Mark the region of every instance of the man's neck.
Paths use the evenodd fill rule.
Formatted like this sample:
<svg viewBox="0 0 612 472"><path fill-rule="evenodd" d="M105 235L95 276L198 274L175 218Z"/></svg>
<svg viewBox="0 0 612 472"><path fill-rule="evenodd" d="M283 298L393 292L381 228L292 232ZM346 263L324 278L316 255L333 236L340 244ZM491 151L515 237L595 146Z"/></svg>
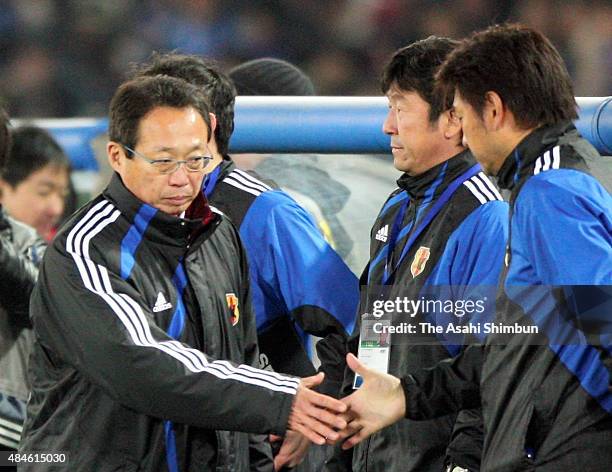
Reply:
<svg viewBox="0 0 612 472"><path fill-rule="evenodd" d="M505 161L508 157L525 138L533 132L537 128L530 128L528 129L517 129L509 130L502 138L499 142L498 148L496 154L498 156L496 160L495 169L494 168L492 174L496 176Z"/></svg>
<svg viewBox="0 0 612 472"><path fill-rule="evenodd" d="M425 173L444 162L445 162L461 153L466 149L462 146L453 146L452 148L448 148L439 153L438 157L434 160L429 163L426 168L422 169L415 173L406 172L412 177L416 177Z"/></svg>

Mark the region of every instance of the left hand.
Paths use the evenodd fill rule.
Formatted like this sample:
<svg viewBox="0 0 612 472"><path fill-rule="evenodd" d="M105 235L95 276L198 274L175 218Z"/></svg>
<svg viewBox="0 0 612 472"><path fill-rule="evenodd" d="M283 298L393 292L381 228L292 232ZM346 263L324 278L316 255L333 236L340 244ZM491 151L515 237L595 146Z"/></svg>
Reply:
<svg viewBox="0 0 612 472"><path fill-rule="evenodd" d="M274 459L274 470L278 471L285 467L294 467L302 462L307 452L310 445L310 441L300 433L293 431L288 431L282 443L282 445L278 453ZM275 438L271 437L269 441L280 440L282 438Z"/></svg>

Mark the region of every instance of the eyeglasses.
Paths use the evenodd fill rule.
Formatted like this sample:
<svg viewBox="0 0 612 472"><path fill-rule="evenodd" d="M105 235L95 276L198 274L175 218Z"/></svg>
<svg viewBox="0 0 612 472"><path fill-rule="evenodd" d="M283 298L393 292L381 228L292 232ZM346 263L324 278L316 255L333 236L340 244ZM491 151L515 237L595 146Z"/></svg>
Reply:
<svg viewBox="0 0 612 472"><path fill-rule="evenodd" d="M180 166L184 164L186 169L191 172L196 172L201 171L206 168L209 163L212 159L212 156L196 156L190 157L184 160L168 159L151 159L125 145L121 144L122 147L129 153L135 155L151 164L160 174L171 174L178 170Z"/></svg>

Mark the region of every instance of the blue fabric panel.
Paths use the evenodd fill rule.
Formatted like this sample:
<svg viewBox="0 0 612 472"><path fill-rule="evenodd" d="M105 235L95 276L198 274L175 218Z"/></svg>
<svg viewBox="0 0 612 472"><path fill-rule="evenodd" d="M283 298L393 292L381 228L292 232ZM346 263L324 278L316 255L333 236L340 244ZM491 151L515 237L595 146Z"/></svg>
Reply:
<svg viewBox="0 0 612 472"><path fill-rule="evenodd" d="M441 287L441 295L463 300L487 298L490 302L485 305L491 308L470 320L475 323L491 321L494 316L494 302L503 264L508 236L508 203L500 201L493 201L480 206L471 213L450 236L443 252L429 276L422 292L426 294L431 286ZM432 315L428 321L439 325L459 321L437 313L434 320ZM460 349L459 345L448 344L450 337L443 337L441 340L451 355L456 355ZM484 335L476 335L480 340L484 340ZM449 293L457 290L461 293Z"/></svg>
<svg viewBox="0 0 612 472"><path fill-rule="evenodd" d="M512 221L512 261L506 281L506 292L517 293L516 287L541 285L548 286L595 285L612 286L612 197L592 176L572 169L559 169L540 173L527 181L517 199ZM612 394L609 390L610 375L595 346L552 343L551 348L559 358L576 376L584 389L596 399L603 408L612 413ZM553 333L549 330L548 334L564 341L583 335L571 325L562 325L563 315L555 312L557 308L551 293L547 299L539 303L547 310L530 310L528 296L518 302L536 322L550 324L552 320L558 320ZM609 335L601 338L602 348L610 352Z"/></svg>
<svg viewBox="0 0 612 472"><path fill-rule="evenodd" d="M271 321L302 306L310 305L319 307L329 313L339 321L349 335L353 332L355 324L359 293L358 280L338 255L325 240L309 214L287 195L279 191L267 191L258 196L245 216L239 231L248 255L252 288L252 297L258 330L267 325Z"/></svg>
<svg viewBox="0 0 612 472"><path fill-rule="evenodd" d="M148 226L151 220L158 210L150 205L143 204L135 217L133 225L131 226L121 242L121 277L125 280L129 277L135 262L134 256Z"/></svg>

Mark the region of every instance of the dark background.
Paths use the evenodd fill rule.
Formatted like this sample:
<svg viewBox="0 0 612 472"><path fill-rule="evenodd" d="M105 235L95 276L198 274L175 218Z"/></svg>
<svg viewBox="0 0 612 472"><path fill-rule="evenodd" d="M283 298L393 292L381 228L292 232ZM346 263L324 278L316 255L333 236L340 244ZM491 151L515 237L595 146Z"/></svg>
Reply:
<svg viewBox="0 0 612 472"><path fill-rule="evenodd" d="M113 91L125 77L131 63L146 60L152 51L176 50L216 58L225 69L245 60L266 56L283 58L300 65L311 75L320 95L379 95L378 79L382 66L394 49L431 34L445 35L458 38L494 23L508 20L519 21L537 28L549 36L565 58L574 81L576 96L602 96L612 94L612 1L524 0L520 1L464 0L457 1L379 0L242 0L1 0L0 10L0 99L13 117L104 116Z"/></svg>

